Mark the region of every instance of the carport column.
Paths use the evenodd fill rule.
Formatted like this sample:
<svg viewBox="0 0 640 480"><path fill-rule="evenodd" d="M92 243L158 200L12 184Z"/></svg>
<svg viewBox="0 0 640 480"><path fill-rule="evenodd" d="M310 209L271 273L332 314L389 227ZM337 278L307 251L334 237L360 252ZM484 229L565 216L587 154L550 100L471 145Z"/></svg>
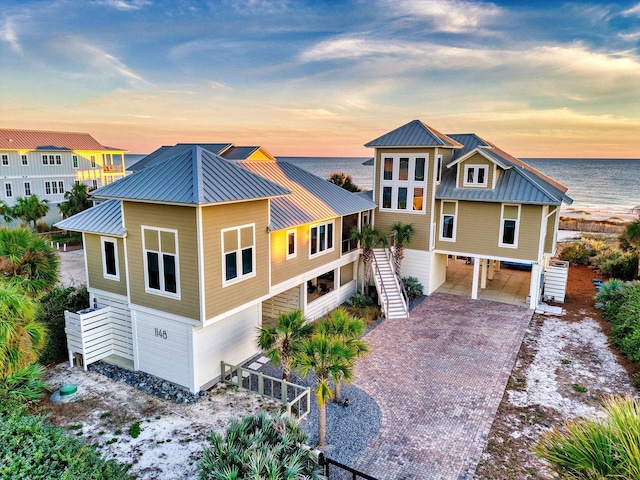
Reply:
<svg viewBox="0 0 640 480"><path fill-rule="evenodd" d="M541 274L540 264L537 262L533 262L531 269L530 292L530 299L529 308L534 309L538 306L538 300L540 292L540 272Z"/></svg>
<svg viewBox="0 0 640 480"><path fill-rule="evenodd" d="M486 289L487 285L487 269L488 259L482 259L482 268L481 283L480 288L482 289Z"/></svg>
<svg viewBox="0 0 640 480"><path fill-rule="evenodd" d="M488 278L489 280L493 280L494 278L494 269L495 263L496 261L492 259L489 260Z"/></svg>
<svg viewBox="0 0 640 480"><path fill-rule="evenodd" d="M478 298L478 291L480 271L480 261L481 261L479 257L474 257L473 272L472 288L471 297L472 299L477 300Z"/></svg>

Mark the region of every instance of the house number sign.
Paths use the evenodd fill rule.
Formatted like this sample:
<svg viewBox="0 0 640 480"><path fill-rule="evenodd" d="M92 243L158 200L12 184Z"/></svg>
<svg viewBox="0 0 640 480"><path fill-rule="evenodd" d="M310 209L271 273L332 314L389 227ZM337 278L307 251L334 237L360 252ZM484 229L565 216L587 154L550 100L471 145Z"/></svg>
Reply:
<svg viewBox="0 0 640 480"><path fill-rule="evenodd" d="M167 335L168 337L166 330L163 329L155 328L155 336L163 339L167 339Z"/></svg>

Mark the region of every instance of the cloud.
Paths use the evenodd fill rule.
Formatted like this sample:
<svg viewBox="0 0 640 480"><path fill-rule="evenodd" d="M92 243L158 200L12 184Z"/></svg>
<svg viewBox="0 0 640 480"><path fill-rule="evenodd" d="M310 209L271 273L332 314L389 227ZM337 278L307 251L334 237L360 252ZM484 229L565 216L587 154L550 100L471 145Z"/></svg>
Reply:
<svg viewBox="0 0 640 480"><path fill-rule="evenodd" d="M634 6L622 12L622 15L627 16L634 16L640 18L640 3L639 3Z"/></svg>
<svg viewBox="0 0 640 480"><path fill-rule="evenodd" d="M13 18L6 16L4 28L0 32L0 36L4 41L8 43L13 51L21 55L23 53L21 44L20 44L13 26Z"/></svg>
<svg viewBox="0 0 640 480"><path fill-rule="evenodd" d="M146 6L151 4L151 0L102 0L100 3L119 10L126 11L138 10Z"/></svg>

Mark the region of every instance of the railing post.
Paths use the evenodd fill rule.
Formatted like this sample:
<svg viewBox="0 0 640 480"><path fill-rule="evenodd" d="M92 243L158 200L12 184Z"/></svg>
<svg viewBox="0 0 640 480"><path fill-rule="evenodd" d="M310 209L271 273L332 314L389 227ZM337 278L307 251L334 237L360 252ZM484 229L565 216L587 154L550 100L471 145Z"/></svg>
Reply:
<svg viewBox="0 0 640 480"><path fill-rule="evenodd" d="M264 377L262 373L258 372L258 393L261 395L265 394L264 393Z"/></svg>
<svg viewBox="0 0 640 480"><path fill-rule="evenodd" d="M287 386L284 380L281 383L281 398L282 404L287 404Z"/></svg>
<svg viewBox="0 0 640 480"><path fill-rule="evenodd" d="M239 367L236 369L238 388L242 388L243 377L242 376L242 367Z"/></svg>

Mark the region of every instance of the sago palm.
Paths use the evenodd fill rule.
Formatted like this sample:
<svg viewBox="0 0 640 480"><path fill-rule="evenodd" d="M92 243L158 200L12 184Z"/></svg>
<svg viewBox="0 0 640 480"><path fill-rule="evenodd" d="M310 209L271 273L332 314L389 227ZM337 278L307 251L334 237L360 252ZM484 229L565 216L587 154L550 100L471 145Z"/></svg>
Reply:
<svg viewBox="0 0 640 480"><path fill-rule="evenodd" d="M370 352L369 344L360 338L363 334L366 328L364 321L360 318L351 316L344 308L337 308L324 319L317 322L316 327L316 331L325 335L335 337L344 342L346 347L352 351L354 364L358 358L367 354ZM341 377L332 377L335 389L335 402L342 403L341 382L348 380Z"/></svg>
<svg viewBox="0 0 640 480"><path fill-rule="evenodd" d="M395 260L395 269L397 274L400 275L401 264L404 257L404 250L405 246L409 245L415 233L415 230L413 224L405 224L401 222L395 222L391 228L396 234L396 244L394 260Z"/></svg>
<svg viewBox="0 0 640 480"><path fill-rule="evenodd" d="M274 365L280 365L282 369L282 378L288 382L290 378L291 366L292 360L299 346L301 340L312 334L314 328L312 324L306 322L300 310L297 309L287 313L281 313L278 317L277 322L275 326L263 326L259 328L258 345Z"/></svg>
<svg viewBox="0 0 640 480"><path fill-rule="evenodd" d="M39 298L53 289L58 279L58 259L53 251L46 241L33 233L29 228L11 228L1 227L0 232L0 277L22 286L27 293L34 298Z"/></svg>
<svg viewBox="0 0 640 480"><path fill-rule="evenodd" d="M326 444L326 403L334 396L329 385L330 378L342 378L350 382L353 375L353 366L355 354L340 339L320 333L316 333L301 343L301 349L294 358L292 365L303 377L307 377L309 373L314 373L316 380L316 386L314 390L318 406L318 448L324 448Z"/></svg>

